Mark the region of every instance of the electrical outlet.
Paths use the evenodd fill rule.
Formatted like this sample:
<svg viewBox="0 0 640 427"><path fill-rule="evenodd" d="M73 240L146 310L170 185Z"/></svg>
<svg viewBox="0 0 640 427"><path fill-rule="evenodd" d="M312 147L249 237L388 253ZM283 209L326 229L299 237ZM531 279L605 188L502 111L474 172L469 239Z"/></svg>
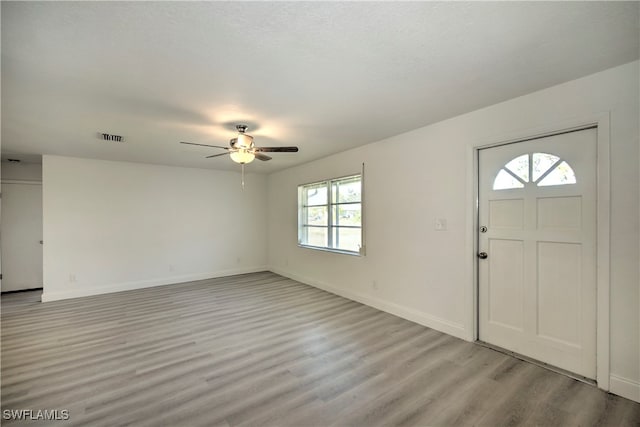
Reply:
<svg viewBox="0 0 640 427"><path fill-rule="evenodd" d="M371 287L372 285L373 290L378 290L378 284L376 280L372 280Z"/></svg>
<svg viewBox="0 0 640 427"><path fill-rule="evenodd" d="M435 230L440 231L446 231L447 229L447 220L443 218L439 218L435 220Z"/></svg>
<svg viewBox="0 0 640 427"><path fill-rule="evenodd" d="M69 276L69 282L74 283L77 281L76 278L76 274L74 273L70 273Z"/></svg>

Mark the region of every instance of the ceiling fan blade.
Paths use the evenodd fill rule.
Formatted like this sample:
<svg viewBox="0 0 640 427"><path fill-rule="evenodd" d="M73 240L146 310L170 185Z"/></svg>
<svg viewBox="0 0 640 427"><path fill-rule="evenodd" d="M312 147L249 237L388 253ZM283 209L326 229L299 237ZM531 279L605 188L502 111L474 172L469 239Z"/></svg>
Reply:
<svg viewBox="0 0 640 427"><path fill-rule="evenodd" d="M273 158L264 154L258 153L254 153L256 158L262 161L267 161L272 159Z"/></svg>
<svg viewBox="0 0 640 427"><path fill-rule="evenodd" d="M255 151L258 152L298 152L298 147L292 146L286 146L284 147L255 147Z"/></svg>
<svg viewBox="0 0 640 427"><path fill-rule="evenodd" d="M207 156L204 158L212 158L216 157L223 156L230 154L229 152L225 152L227 153L223 153L214 155Z"/></svg>
<svg viewBox="0 0 640 427"><path fill-rule="evenodd" d="M213 148L219 148L227 150L230 148L228 147L214 145L210 145L197 143L187 142L182 141L179 143L184 144L200 146L208 147Z"/></svg>

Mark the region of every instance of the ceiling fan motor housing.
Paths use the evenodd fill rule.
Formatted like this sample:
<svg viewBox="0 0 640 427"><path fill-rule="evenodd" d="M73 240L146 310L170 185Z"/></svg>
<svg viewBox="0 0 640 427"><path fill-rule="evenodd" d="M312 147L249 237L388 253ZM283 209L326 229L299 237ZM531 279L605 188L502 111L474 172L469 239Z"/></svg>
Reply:
<svg viewBox="0 0 640 427"><path fill-rule="evenodd" d="M240 148L249 149L253 147L254 145L252 136L243 132L246 130L246 126L239 125L237 126L239 133L237 137L230 140L230 145L234 148Z"/></svg>

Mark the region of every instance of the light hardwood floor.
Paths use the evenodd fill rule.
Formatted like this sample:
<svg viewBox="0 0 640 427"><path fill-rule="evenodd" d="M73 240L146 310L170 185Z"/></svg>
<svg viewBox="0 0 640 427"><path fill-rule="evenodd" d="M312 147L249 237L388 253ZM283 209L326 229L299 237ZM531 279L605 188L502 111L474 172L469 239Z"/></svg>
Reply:
<svg viewBox="0 0 640 427"><path fill-rule="evenodd" d="M2 295L2 409L69 409L71 420L53 425L171 425L272 426L482 425L491 426L541 425L582 426L589 425L640 426L640 404L603 392L594 387L475 344L469 343L269 272L265 272L42 304L39 291Z"/></svg>

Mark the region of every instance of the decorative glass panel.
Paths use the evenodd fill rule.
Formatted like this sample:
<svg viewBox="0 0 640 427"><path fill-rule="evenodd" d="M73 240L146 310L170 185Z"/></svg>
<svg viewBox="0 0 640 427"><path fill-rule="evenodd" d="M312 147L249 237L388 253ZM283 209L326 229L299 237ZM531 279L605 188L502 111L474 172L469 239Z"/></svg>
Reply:
<svg viewBox="0 0 640 427"><path fill-rule="evenodd" d="M505 168L508 169L525 182L529 182L529 154L524 154L512 160L505 165Z"/></svg>
<svg viewBox="0 0 640 427"><path fill-rule="evenodd" d="M502 168L497 175L494 181L493 186L493 190L513 189L518 188L523 188L524 184L522 183L509 173Z"/></svg>
<svg viewBox="0 0 640 427"><path fill-rule="evenodd" d="M535 183L539 186L549 186L575 184L577 181L573 170L566 161L555 155L547 153L534 153L532 154L525 154L517 157L508 162L498 173L493 184L493 190L499 190L524 188L525 184L530 185L529 182Z"/></svg>
<svg viewBox="0 0 640 427"><path fill-rule="evenodd" d="M557 166L536 185L541 186L549 186L560 185L575 184L577 181L573 169L565 162L567 161L563 161Z"/></svg>
<svg viewBox="0 0 640 427"><path fill-rule="evenodd" d="M551 154L543 153L533 153L532 170L532 174L533 178L532 181L535 182L557 162L561 159L559 157Z"/></svg>

